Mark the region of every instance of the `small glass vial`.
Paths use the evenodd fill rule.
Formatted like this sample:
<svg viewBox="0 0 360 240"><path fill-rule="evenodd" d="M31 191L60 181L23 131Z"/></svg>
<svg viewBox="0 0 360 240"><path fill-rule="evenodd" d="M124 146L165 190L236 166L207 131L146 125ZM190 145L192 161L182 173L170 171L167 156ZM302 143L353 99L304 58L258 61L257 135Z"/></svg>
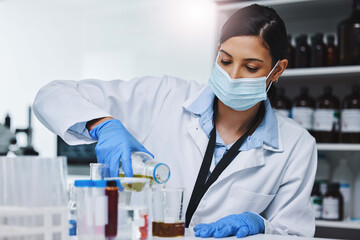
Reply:
<svg viewBox="0 0 360 240"><path fill-rule="evenodd" d="M158 183L159 184L164 184L169 180L170 176L170 169L168 165L155 161L149 154L142 152L133 152L131 155L132 162L133 176L135 177L146 178L150 179L150 184ZM125 177L121 162L120 161L119 177Z"/></svg>
<svg viewBox="0 0 360 240"><path fill-rule="evenodd" d="M327 191L323 198L323 202L322 219L327 220L339 221L343 220L343 198L340 192L339 187L340 189L340 184L338 183L329 183Z"/></svg>
<svg viewBox="0 0 360 240"><path fill-rule="evenodd" d="M315 215L315 219L321 219L322 213L322 204L323 200L322 195L320 191L320 184L319 182L315 182L315 183L312 190L311 195L311 201L313 209L314 215Z"/></svg>

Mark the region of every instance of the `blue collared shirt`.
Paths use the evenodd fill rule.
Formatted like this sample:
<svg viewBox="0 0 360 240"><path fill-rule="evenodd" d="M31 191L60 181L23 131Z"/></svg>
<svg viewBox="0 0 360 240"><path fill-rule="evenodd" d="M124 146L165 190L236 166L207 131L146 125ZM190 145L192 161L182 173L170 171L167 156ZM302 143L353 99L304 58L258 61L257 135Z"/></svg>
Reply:
<svg viewBox="0 0 360 240"><path fill-rule="evenodd" d="M247 137L247 138L239 149L239 150L244 151L261 147L265 144L277 149L279 148L278 143L278 136L277 119L269 101L268 98L265 102L265 115L262 121L253 134ZM202 128L209 138L211 131L213 128L213 104L215 95L210 87L208 85L203 91L194 101L190 106L185 109L200 117L199 121ZM215 165L220 161L223 156L231 147L233 143L226 145L218 133L216 131L216 144L214 154Z"/></svg>

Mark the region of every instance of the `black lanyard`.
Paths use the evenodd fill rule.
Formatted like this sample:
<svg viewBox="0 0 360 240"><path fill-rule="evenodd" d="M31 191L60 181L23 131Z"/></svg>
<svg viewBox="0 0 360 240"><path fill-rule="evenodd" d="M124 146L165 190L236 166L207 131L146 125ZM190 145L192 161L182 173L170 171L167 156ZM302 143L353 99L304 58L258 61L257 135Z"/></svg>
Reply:
<svg viewBox="0 0 360 240"><path fill-rule="evenodd" d="M229 150L222 158L216 166L211 174L207 180L207 177L209 172L213 154L215 149L216 141L216 131L215 122L213 128L210 134L210 137L202 164L192 193L186 213L186 219L185 224L187 228L190 223L191 219L199 204L202 198L210 186L217 180L220 175L225 169L241 151L239 149L246 138L249 134L250 130L255 126L259 119L261 114L264 110L263 102L261 105L252 125L243 136L240 137L232 146Z"/></svg>

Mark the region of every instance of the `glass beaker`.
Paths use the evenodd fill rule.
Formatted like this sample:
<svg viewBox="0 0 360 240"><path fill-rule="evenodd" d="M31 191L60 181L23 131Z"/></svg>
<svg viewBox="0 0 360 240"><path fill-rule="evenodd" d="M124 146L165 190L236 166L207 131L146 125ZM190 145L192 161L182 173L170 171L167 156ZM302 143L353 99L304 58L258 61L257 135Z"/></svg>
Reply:
<svg viewBox="0 0 360 240"><path fill-rule="evenodd" d="M107 177L110 177L110 170L108 165L107 164L99 163L90 163L90 179L93 180L102 180Z"/></svg>
<svg viewBox="0 0 360 240"><path fill-rule="evenodd" d="M149 179L141 178L123 178L106 178L114 180L119 179L121 185L119 193L118 212L118 224L116 240L147 240L149 237L149 224L148 219L149 211L149 207L151 203L151 195L149 185Z"/></svg>
<svg viewBox="0 0 360 240"><path fill-rule="evenodd" d="M183 209L183 204L184 188L153 187L152 190L152 213L153 217L152 222L152 235L159 237L177 237L184 236L185 226L184 222Z"/></svg>

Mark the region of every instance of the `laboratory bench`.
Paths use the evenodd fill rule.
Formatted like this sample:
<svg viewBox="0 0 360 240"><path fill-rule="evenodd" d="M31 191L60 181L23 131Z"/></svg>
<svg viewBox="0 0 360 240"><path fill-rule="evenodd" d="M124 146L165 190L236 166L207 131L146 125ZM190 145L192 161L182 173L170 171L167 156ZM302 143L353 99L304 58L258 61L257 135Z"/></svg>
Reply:
<svg viewBox="0 0 360 240"><path fill-rule="evenodd" d="M265 234L256 234L258 235L254 235L246 237L245 239L254 240L289 240L293 239L304 240L313 239L311 240L318 239L324 240L327 238L311 238L292 236L273 235ZM204 238L201 238L195 237L193 233L190 229L185 229L185 236L183 237L177 237L176 240L200 240ZM174 238L153 237L152 239L155 240L174 240ZM233 240L240 239L233 236L232 237L222 238L215 238L218 239L222 239ZM214 238L205 238L208 239L216 239Z"/></svg>

